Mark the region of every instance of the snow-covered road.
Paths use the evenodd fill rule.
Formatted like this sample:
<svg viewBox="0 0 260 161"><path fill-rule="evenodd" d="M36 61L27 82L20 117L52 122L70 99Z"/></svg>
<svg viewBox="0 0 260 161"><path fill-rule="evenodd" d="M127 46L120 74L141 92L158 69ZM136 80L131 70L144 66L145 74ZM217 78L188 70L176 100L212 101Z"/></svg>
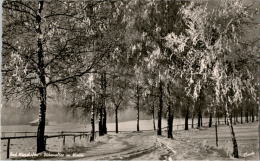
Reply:
<svg viewBox="0 0 260 161"><path fill-rule="evenodd" d="M163 160L168 158L173 153L159 143L158 144L157 138L154 134L154 132L128 132L130 133L111 134L98 138L96 142L91 143L84 147L78 146L75 150L75 146L72 153L76 153L84 155L77 158L78 157L72 156L68 156L59 159L80 159L87 160L85 159L96 160L117 160L146 159L150 159Z"/></svg>
<svg viewBox="0 0 260 161"><path fill-rule="evenodd" d="M58 159L89 160L152 160L167 160L171 158L173 160L194 159L198 160L205 159L213 160L217 159L221 159L225 160L230 158L226 154L223 149L218 149L205 145L198 141L192 141L189 139L184 139L180 137L176 137L172 140L168 139L164 136L160 137L156 137L152 132L144 132L142 133L124 133L115 135L111 134L99 138L97 142L91 143L84 147L78 146L71 149L71 153L67 152L67 156ZM70 156L72 154L80 154L80 157Z"/></svg>
<svg viewBox="0 0 260 161"><path fill-rule="evenodd" d="M215 137L214 128L192 129L188 131L182 131L174 132L174 139L170 139L166 138L166 132L163 132L164 136L158 137L155 132L142 132L138 133L134 132L115 134L110 134L106 136L98 138L98 141L92 144L96 144L96 146L89 144L83 153L85 156L77 159L87 159L110 160L132 160L130 159L139 160L185 160L227 160L232 159L231 155L232 151L232 144L230 139L228 126L222 125L219 129L219 147L215 147ZM245 160L258 160L258 134L257 130L258 122L249 124L237 125L235 127L239 147L240 159ZM252 155L245 157L244 153Z"/></svg>

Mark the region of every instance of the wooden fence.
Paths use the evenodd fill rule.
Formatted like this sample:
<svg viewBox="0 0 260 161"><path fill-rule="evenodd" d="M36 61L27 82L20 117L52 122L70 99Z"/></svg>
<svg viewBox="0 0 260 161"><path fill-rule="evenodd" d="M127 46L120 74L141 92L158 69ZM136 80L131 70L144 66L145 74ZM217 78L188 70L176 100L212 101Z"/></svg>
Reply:
<svg viewBox="0 0 260 161"><path fill-rule="evenodd" d="M180 130L184 130L185 128L185 124L178 124L173 127L177 127L172 129L174 130L178 130L176 131ZM202 125L202 127L209 127L209 122L203 122ZM225 121L218 121L218 125L224 125L225 123ZM194 128L198 127L198 123L194 123L193 125L193 129ZM192 124L188 124L188 128L192 128ZM212 127L215 123L212 119Z"/></svg>
<svg viewBox="0 0 260 161"><path fill-rule="evenodd" d="M73 141L75 144L76 140L76 137L80 137L81 140L81 137L89 137L90 135L90 133L86 132L75 132L77 133L81 133L79 134L63 134L64 132L61 132L62 134L54 135L46 135L44 136L45 144L46 146L46 142L48 138L55 138L55 137L59 138L63 138L63 145L65 145L66 137L71 136L73 137ZM28 135L26 136L17 136L5 137L1 137L1 140L7 140L6 157L7 159L10 158L10 146L11 140L16 139L34 138L38 137L35 135L28 136ZM25 132L28 133L33 133L31 132ZM21 133L19 132L14 132L17 133ZM71 132L70 132L68 133L73 133ZM95 135L96 137L96 132Z"/></svg>
<svg viewBox="0 0 260 161"><path fill-rule="evenodd" d="M30 136L34 134L35 135L37 135L37 132L33 131L28 131L24 132L20 131L10 131L8 132L4 131L6 132L1 132L2 135L0 136L5 137L11 136L7 134L11 134L14 138L15 137L19 135L22 135L23 133L23 136ZM45 134L58 134L62 135L63 134L78 134L89 133L85 131L62 131L60 132L45 132Z"/></svg>

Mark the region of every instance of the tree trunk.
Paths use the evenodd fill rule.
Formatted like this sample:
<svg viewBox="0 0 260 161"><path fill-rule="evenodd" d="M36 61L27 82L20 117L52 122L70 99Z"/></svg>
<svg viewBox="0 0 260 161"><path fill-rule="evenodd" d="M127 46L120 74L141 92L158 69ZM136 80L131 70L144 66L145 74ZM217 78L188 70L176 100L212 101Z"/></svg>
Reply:
<svg viewBox="0 0 260 161"><path fill-rule="evenodd" d="M240 119L241 119L240 123L243 124L243 111L241 107L240 115Z"/></svg>
<svg viewBox="0 0 260 161"><path fill-rule="evenodd" d="M232 117L233 115L233 124L236 125L235 114L235 113L234 111Z"/></svg>
<svg viewBox="0 0 260 161"><path fill-rule="evenodd" d="M163 102L163 90L162 83L160 80L159 85L159 93L160 91L159 98L159 102L158 117L158 124L157 135L162 135L162 131L161 126L162 116Z"/></svg>
<svg viewBox="0 0 260 161"><path fill-rule="evenodd" d="M230 128L230 132L232 137L233 147L233 157L235 158L239 158L238 149L237 141L236 140L235 133L233 128L232 119L232 114L229 114L228 106L226 103L225 107L226 113L228 120L227 119Z"/></svg>
<svg viewBox="0 0 260 161"><path fill-rule="evenodd" d="M107 134L107 129L106 125L107 119L106 107L104 107L103 110L103 121L102 125L103 129L102 132L103 130L103 134Z"/></svg>
<svg viewBox="0 0 260 161"><path fill-rule="evenodd" d="M186 110L185 121L185 130L188 130L189 126L188 128L188 121L189 115L189 111L188 106Z"/></svg>
<svg viewBox="0 0 260 161"><path fill-rule="evenodd" d="M140 111L139 106L139 102L137 105L137 131L141 130L139 128L139 111L140 113L139 109ZM138 103L139 101L139 95L138 97Z"/></svg>
<svg viewBox="0 0 260 161"><path fill-rule="evenodd" d="M258 83L257 90L258 88L257 96L257 100L255 101L258 101L257 106L258 107L256 113L257 117L257 121L260 120L260 94L259 90L260 92L260 87ZM260 134L258 131L258 144L259 146L260 144ZM259 62L257 68L258 66L257 71L259 74L260 72L260 65ZM260 76L258 73L257 82L260 82ZM260 152L259 147L258 145L258 157L260 156ZM260 129L260 125L258 121L258 129Z"/></svg>
<svg viewBox="0 0 260 161"><path fill-rule="evenodd" d="M227 125L227 121L226 114L224 115L225 119L224 117L225 125Z"/></svg>
<svg viewBox="0 0 260 161"><path fill-rule="evenodd" d="M200 115L200 111L198 114L198 123L197 128L200 128L201 124L200 120L201 122Z"/></svg>
<svg viewBox="0 0 260 161"><path fill-rule="evenodd" d="M103 106L102 104L103 110L103 118L102 125L103 131L102 129L103 133L103 134L107 134L107 128L106 124L107 120L106 105L106 90L107 84L106 77L106 73L103 73Z"/></svg>
<svg viewBox="0 0 260 161"><path fill-rule="evenodd" d="M155 121L155 113L154 102L153 100L152 109L152 116L153 122L153 126L154 132L156 130Z"/></svg>
<svg viewBox="0 0 260 161"><path fill-rule="evenodd" d="M238 123L238 113L237 112L239 111L237 111L235 117L236 115L236 123Z"/></svg>
<svg viewBox="0 0 260 161"><path fill-rule="evenodd" d="M100 96L100 101L99 106L100 104L99 111L99 125L98 123L99 127L99 136L103 136L104 135L103 128L103 116L104 100L104 77L103 73L101 73L101 77L100 82L101 80L100 84L101 82L101 88L102 92Z"/></svg>
<svg viewBox="0 0 260 161"><path fill-rule="evenodd" d="M200 127L203 127L202 117L202 113L200 113L200 123L201 123Z"/></svg>
<svg viewBox="0 0 260 161"><path fill-rule="evenodd" d="M172 109L171 104L172 103L169 103L168 108L168 118L167 122L168 126L168 136L166 137L171 138L173 138L173 133L172 135L173 127L173 113L171 107Z"/></svg>
<svg viewBox="0 0 260 161"><path fill-rule="evenodd" d="M95 117L95 100L94 102L95 98L94 96L91 96L91 101L92 99L91 103L92 101L91 108L91 131L90 142L94 141L95 137L95 119L94 121Z"/></svg>
<svg viewBox="0 0 260 161"><path fill-rule="evenodd" d="M251 114L252 120L253 123L254 121L254 113L253 109Z"/></svg>
<svg viewBox="0 0 260 161"><path fill-rule="evenodd" d="M102 127L103 123L103 121L102 123L103 119L103 114L102 110L103 112L102 108L103 110L102 106L103 102L99 108L99 136L103 136L104 135L103 130L103 125Z"/></svg>
<svg viewBox="0 0 260 161"><path fill-rule="evenodd" d="M232 116L233 118L232 114L233 113L231 113L228 118L229 122L229 124L233 124L233 123Z"/></svg>
<svg viewBox="0 0 260 161"><path fill-rule="evenodd" d="M220 117L219 111L217 106L216 114L215 118L216 116L217 118L218 125L220 125L220 120L219 115Z"/></svg>
<svg viewBox="0 0 260 161"><path fill-rule="evenodd" d="M248 111L248 116L249 122L252 122L251 113L252 112Z"/></svg>
<svg viewBox="0 0 260 161"><path fill-rule="evenodd" d="M46 150L45 147L44 132L45 134L45 126L46 110L46 88L39 87L41 88L39 88L40 94L40 104L39 117L39 121L37 133L37 153L38 153L42 152Z"/></svg>
<svg viewBox="0 0 260 161"><path fill-rule="evenodd" d="M250 122L249 121L248 114L248 109L247 109L245 114L246 116L246 123Z"/></svg>
<svg viewBox="0 0 260 161"><path fill-rule="evenodd" d="M139 103L140 99L139 97L140 97L139 85L137 85L136 90L137 94L136 92L137 96L137 100L136 104L137 108L136 106L137 110L137 131L140 131L139 127L140 129L139 124L139 119L140 115L139 117L140 113L140 108L139 110L140 106L139 108L140 101Z"/></svg>
<svg viewBox="0 0 260 161"><path fill-rule="evenodd" d="M235 134L232 123L232 118L230 115L229 120L230 121L229 125L232 138L233 146L233 157L235 158L239 158L238 149L238 147L236 139Z"/></svg>
<svg viewBox="0 0 260 161"><path fill-rule="evenodd" d="M118 107L116 107L115 110L115 119L116 129L116 133L118 133Z"/></svg>
<svg viewBox="0 0 260 161"><path fill-rule="evenodd" d="M212 113L210 111L209 122L209 128L212 127ZM216 120L217 120L217 118L215 118ZM216 122L217 122L217 121L216 121Z"/></svg>
<svg viewBox="0 0 260 161"><path fill-rule="evenodd" d="M47 91L46 80L45 76L46 76L45 72L44 63L43 41L43 36L41 28L42 18L42 13L44 1L39 1L38 3L38 7L36 19L37 25L36 23L37 42L37 46L38 66L39 72L38 74L40 82L40 87L37 89L39 89L40 99L39 120L38 128L37 133L37 153L39 153L45 151L45 137L44 139L45 127L46 110L47 102Z"/></svg>
<svg viewBox="0 0 260 161"><path fill-rule="evenodd" d="M192 128L194 128L194 113L192 113Z"/></svg>
<svg viewBox="0 0 260 161"><path fill-rule="evenodd" d="M215 119L215 129L216 143L216 147L218 147L218 132L217 129L218 131L217 126L217 121Z"/></svg>

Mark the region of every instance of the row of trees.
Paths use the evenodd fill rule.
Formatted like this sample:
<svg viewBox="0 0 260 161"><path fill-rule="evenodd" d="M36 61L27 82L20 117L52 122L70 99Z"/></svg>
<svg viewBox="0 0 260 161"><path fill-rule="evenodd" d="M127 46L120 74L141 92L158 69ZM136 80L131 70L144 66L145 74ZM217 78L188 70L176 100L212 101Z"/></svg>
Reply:
<svg viewBox="0 0 260 161"><path fill-rule="evenodd" d="M107 134L106 120L108 111L113 110L115 114L116 132L118 132L118 111L123 107L134 106L137 111L137 131L139 131L140 110L152 114L154 130L156 128L155 121L156 111L158 120L157 134L162 136L162 118L167 118L168 126L168 137L172 139L174 112L181 111L185 114L186 129L188 129L188 118L192 116L192 124L196 113L199 127L202 123L203 112L209 115L211 127L213 117L225 116L230 127L234 148L234 157L238 157L238 149L232 122L232 117L237 118L238 114L244 113L253 116L257 115L256 95L256 87L258 38L252 38L248 39L244 36L254 27L253 18L257 11L241 0L221 0L218 6L212 9L203 3L193 3L186 1L169 1L165 0L155 1L132 0L126 1L108 1L104 0L75 2L76 1L42 1L26 2L19 0L3 2L3 60L2 64L3 82L3 90L6 100L19 99L26 106L30 105L32 99L37 98L39 103L39 123L37 135L37 153L45 151L44 136L46 112L49 92L54 91L61 94L63 98L69 102L68 107L82 116L90 118L92 127L92 141L94 140L95 126L95 116L98 115L99 135Z"/></svg>

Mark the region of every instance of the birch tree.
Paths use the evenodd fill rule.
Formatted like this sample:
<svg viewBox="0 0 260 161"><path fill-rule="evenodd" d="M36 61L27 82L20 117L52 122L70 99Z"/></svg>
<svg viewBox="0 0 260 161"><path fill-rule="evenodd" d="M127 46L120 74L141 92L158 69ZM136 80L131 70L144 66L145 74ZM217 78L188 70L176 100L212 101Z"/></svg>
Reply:
<svg viewBox="0 0 260 161"><path fill-rule="evenodd" d="M92 11L89 7L88 2L84 2L54 1L42 1L26 2L18 0L14 1L5 1L3 4L3 16L5 20L3 24L3 66L2 70L3 76L3 95L8 99L16 97L16 99L30 101L33 97L37 97L39 102L39 123L37 133L37 153L45 151L44 135L48 93L48 89L57 89L62 84L66 84L92 71L102 58L103 55L91 52L92 44L90 40L97 35L89 16Z"/></svg>
<svg viewBox="0 0 260 161"><path fill-rule="evenodd" d="M255 67L256 49L252 42L247 42L243 37L251 26L251 15L244 1L236 0L226 1L228 0L223 0L217 9L209 12L205 6L191 4L188 6L183 8L182 13L185 19L186 24L188 27L185 34L178 35L174 34L169 34L166 38L170 46L176 55L183 58L185 75L182 75L190 82L186 92L196 100L198 98L202 88L211 81L214 85L215 102L219 104L224 102L225 112L228 118L233 145L233 156L237 158L239 157L237 143L235 135L231 121L232 121L230 113L242 100L244 91L248 91L253 98L256 98L255 83ZM243 43L250 44L246 47Z"/></svg>

